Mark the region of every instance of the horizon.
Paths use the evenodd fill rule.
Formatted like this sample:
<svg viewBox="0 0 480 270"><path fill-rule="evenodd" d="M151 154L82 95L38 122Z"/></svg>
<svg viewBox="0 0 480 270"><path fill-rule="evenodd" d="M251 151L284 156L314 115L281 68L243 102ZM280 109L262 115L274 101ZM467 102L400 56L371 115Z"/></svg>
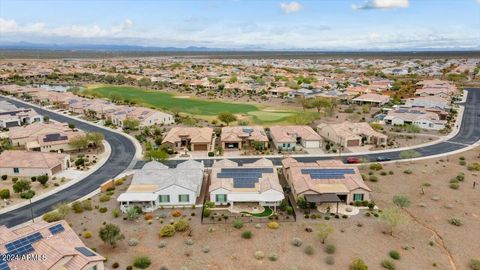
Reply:
<svg viewBox="0 0 480 270"><path fill-rule="evenodd" d="M245 0L169 1L156 2L148 1L29 1L0 0L0 44L12 48L27 44L58 47L130 46L138 48L201 48L234 51L349 51L353 52L362 51L476 51L480 49L480 0L447 0L443 1L425 0L366 0L314 1L308 0L288 1L266 0L261 2Z"/></svg>

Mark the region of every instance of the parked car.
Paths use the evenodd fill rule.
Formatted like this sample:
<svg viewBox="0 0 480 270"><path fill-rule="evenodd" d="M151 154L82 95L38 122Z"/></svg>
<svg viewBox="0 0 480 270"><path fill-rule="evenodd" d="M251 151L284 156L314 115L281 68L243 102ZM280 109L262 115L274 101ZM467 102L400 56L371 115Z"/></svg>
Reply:
<svg viewBox="0 0 480 270"><path fill-rule="evenodd" d="M359 163L362 161L357 157L348 157L346 160L347 163L350 164L354 164Z"/></svg>
<svg viewBox="0 0 480 270"><path fill-rule="evenodd" d="M391 158L384 156L378 156L376 159L376 161L380 162L389 161L391 160Z"/></svg>

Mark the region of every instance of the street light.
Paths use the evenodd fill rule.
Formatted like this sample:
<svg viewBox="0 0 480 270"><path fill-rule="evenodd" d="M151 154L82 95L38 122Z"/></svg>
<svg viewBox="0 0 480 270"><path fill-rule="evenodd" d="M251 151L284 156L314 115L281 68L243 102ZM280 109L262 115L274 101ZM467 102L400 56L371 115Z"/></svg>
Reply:
<svg viewBox="0 0 480 270"><path fill-rule="evenodd" d="M34 220L33 208L32 205L31 197L29 200L29 204L31 212L31 215L32 223L36 222Z"/></svg>

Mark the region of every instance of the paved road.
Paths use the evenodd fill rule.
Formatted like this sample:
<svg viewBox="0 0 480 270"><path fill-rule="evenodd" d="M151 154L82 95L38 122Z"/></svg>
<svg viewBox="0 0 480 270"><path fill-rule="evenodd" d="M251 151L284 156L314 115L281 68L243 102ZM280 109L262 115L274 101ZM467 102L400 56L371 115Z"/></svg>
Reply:
<svg viewBox="0 0 480 270"><path fill-rule="evenodd" d="M433 145L415 148L423 157L436 155L450 152L464 148L471 145L480 140L480 88L472 88L466 89L469 93L466 101L464 105L465 107L461 128L456 136L446 141ZM360 156L374 162L379 155L390 158L392 160L399 160L401 151L384 152L383 154L374 153ZM309 156L305 157L296 157L294 158L302 162L313 162L319 160L338 158L338 156ZM243 158L228 158L240 164L251 163L259 158ZM173 167L184 161L181 160L170 160L165 162L168 166ZM275 157L273 158L268 158L277 166L281 165L282 158ZM214 159L196 159L200 161L203 161L206 166L212 166ZM347 157L352 156L360 157L359 156L351 153L346 153L341 155L344 162L345 162ZM139 168L143 165L142 161L136 163L135 168Z"/></svg>
<svg viewBox="0 0 480 270"><path fill-rule="evenodd" d="M63 122L73 123L76 127L85 131L93 131L103 133L106 141L111 145L111 153L106 163L93 173L81 181L57 193L32 203L33 212L35 216L39 216L46 212L50 211L58 202L70 202L82 197L92 192L98 188L100 184L112 177L121 173L128 168L135 156L135 147L132 141L120 134L88 124L84 122L75 120L56 113L34 107L12 100L7 100L18 107L33 107L39 114L48 116L52 119ZM0 225L13 226L23 223L31 219L31 210L29 205L20 208L0 215ZM5 99L0 96L0 100Z"/></svg>

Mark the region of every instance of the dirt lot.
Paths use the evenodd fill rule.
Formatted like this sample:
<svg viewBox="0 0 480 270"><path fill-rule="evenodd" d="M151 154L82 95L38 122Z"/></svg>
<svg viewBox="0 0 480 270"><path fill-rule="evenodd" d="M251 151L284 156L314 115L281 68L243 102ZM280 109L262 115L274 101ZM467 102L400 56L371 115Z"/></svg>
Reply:
<svg viewBox="0 0 480 270"><path fill-rule="evenodd" d="M459 154L448 158L423 161L408 163L389 164L384 167L385 172L393 171L393 175L382 176L379 171L373 173L379 178L379 182L366 182L373 190L372 194L377 204L381 208L392 206L392 196L399 194L406 194L412 202L410 207L405 210L412 215L408 223L400 227L393 236L389 236L387 225L379 218L367 217L363 214L347 219L313 220L300 217L297 222L280 223L280 229L274 230L267 228L263 223L259 229L253 224L246 224L239 230L230 225L200 225L200 209L179 209L187 218L191 218L192 236L188 237L188 232L178 233L171 238L159 238L159 228L173 220L178 220L170 215L170 210L161 210L154 213L158 218L162 213L169 215L165 219L154 220L150 226L142 217L135 222L112 217L111 210L117 207L114 197L127 187L128 183L118 187L109 202L99 203L99 196L93 197L93 204L108 208L108 212L102 214L98 210L88 211L78 214L70 213L66 219L81 236L86 231L92 232L93 237L86 239L82 237L87 246L94 248L109 259L106 264L110 269L114 262L120 263L120 270L132 264L136 256L148 256L152 261L152 265L147 269L159 269L162 265L172 269L298 269L306 270L329 269L347 269L353 258L361 258L369 265L369 269L382 269L380 262L388 257L389 250L398 250L402 258L395 262L397 269L468 269L468 261L475 257L480 258L480 186L472 190L474 178L478 183L480 178L459 164ZM120 226L125 238L115 249L102 243L98 236L98 231L103 221L115 223ZM327 265L325 261L328 255L319 239L315 237L315 230L318 223L329 223L335 227L335 232L326 240L326 244L335 244L334 265ZM449 180L460 172L465 172L465 179L458 190L449 188ZM464 153L466 163L479 162L480 148L476 150ZM464 224L458 228L447 221L452 217L458 217ZM295 247L290 243L295 236L303 241L302 247ZM245 230L250 230L253 234L252 239L243 239L240 234ZM259 250L265 252L265 259L255 260L254 253ZM303 249L310 244L315 250L314 255L307 255ZM139 245L132 247L126 243L133 238L139 239ZM279 256L277 261L270 261L267 256L274 251ZM167 241L166 247L158 248L160 241ZM189 238L193 239L193 245L188 245L184 242ZM211 251L205 254L202 250L206 245ZM312 227L314 232L305 232L307 226ZM411 174L403 173L407 169L411 170ZM369 168L361 170L368 174ZM448 255L452 257L453 268ZM195 217L190 216L192 212L196 213ZM421 194L422 186L425 194Z"/></svg>

